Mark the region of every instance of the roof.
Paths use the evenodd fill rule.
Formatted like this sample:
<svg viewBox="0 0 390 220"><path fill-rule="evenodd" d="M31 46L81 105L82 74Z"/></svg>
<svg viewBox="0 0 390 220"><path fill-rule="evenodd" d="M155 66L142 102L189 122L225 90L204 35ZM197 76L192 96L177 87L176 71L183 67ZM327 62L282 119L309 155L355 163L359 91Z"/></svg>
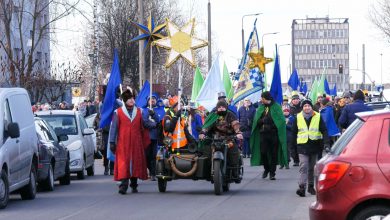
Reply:
<svg viewBox="0 0 390 220"><path fill-rule="evenodd" d="M370 117L390 117L390 106L387 106L385 109L372 111L362 112L356 113L357 117L358 117L365 121Z"/></svg>
<svg viewBox="0 0 390 220"><path fill-rule="evenodd" d="M38 116L47 115L75 115L76 113L75 111L71 110L50 110L46 111L39 111L34 113Z"/></svg>

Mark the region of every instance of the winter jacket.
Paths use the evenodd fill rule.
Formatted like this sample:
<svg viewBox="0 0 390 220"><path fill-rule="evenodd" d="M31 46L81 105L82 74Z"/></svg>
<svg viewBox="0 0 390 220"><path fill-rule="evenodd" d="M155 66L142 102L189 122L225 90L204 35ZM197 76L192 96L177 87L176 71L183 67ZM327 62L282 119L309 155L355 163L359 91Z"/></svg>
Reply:
<svg viewBox="0 0 390 220"><path fill-rule="evenodd" d="M240 130L243 132L243 136L246 138L250 138L251 133L251 129L254 116L256 112L256 110L251 104L249 107L245 107L245 106L240 107L238 113L238 117L240 124Z"/></svg>
<svg viewBox="0 0 390 220"><path fill-rule="evenodd" d="M368 111L372 111L374 110L370 107L365 105L363 100L355 100L353 103L346 106L344 108L339 119L339 125L343 128L348 128L351 123L355 120L357 116L354 114L356 113Z"/></svg>

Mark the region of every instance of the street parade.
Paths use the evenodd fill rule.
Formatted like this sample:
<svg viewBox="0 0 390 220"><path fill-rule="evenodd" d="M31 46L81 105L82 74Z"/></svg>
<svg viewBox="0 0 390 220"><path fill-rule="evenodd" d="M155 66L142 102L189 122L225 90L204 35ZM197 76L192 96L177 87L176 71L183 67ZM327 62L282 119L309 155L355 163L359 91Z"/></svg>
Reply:
<svg viewBox="0 0 390 220"><path fill-rule="evenodd" d="M382 61L389 43L388 25L389 0L373 1L368 19L385 38L380 50L380 62L372 60L372 39L356 43L354 14L328 15L317 17L295 12L282 23L289 25L286 35L272 30L279 28L272 7L259 7L262 12L245 14L250 9L238 2L198 1L141 1L64 0L57 2L38 0L31 7L18 0L3 0L0 4L0 49L2 78L0 90L0 129L3 133L0 151L0 219L231 219L390 220L390 77L388 63ZM65 20L72 26L83 26L84 22L77 19L86 19L88 28L82 40L71 39L59 44L60 37L50 37L57 45L44 40L61 29L58 22ZM233 38L231 19L214 8L214 4L234 14L235 9L240 12L242 36ZM53 52L62 46L71 48L75 40L81 45L72 56L79 64L54 64L54 60L69 53L64 49ZM316 9L316 4L325 6L329 3L316 1L305 10L327 13ZM17 32L23 28L24 22L34 29L17 37ZM354 1L345 0L351 9L361 10ZM33 15L30 21L25 21L24 9ZM356 66L352 46L358 47ZM233 44L237 44L236 54L229 54ZM230 40L225 45L218 34ZM299 0L296 5L306 5L305 0ZM252 5L270 4L251 1ZM287 8L290 3L280 0ZM225 28L218 26L226 20ZM279 39L289 41L284 45Z"/></svg>

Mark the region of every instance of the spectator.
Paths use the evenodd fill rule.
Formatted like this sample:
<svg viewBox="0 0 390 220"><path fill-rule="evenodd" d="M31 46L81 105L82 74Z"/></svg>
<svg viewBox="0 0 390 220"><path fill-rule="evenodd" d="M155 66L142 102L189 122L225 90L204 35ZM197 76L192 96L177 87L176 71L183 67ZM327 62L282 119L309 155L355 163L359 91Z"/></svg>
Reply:
<svg viewBox="0 0 390 220"><path fill-rule="evenodd" d="M342 112L338 122L339 122L340 126L344 129L348 128L351 123L356 119L356 117L355 113L368 111L372 111L374 110L370 107L365 105L364 102L365 97L362 91L358 90L354 95L353 99L354 101L353 103L346 106L345 107Z"/></svg>

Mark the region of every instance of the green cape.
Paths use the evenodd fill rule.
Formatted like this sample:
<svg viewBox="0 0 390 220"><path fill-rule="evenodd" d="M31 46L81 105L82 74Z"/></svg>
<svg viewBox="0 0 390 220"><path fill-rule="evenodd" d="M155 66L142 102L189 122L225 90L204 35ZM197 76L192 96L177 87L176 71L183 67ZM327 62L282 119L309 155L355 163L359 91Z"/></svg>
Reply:
<svg viewBox="0 0 390 220"><path fill-rule="evenodd" d="M285 118L283 114L282 109L280 105L275 103L270 106L270 113L273 120L277 128L278 132L279 145L278 150L278 164L283 165L287 165L287 150L286 125ZM261 146L260 145L260 140L261 138L258 125L258 121L261 117L265 109L264 105L261 105L257 110L254 118L252 126L252 130L250 139L251 159L251 166L258 166L262 164L262 161L260 151Z"/></svg>

